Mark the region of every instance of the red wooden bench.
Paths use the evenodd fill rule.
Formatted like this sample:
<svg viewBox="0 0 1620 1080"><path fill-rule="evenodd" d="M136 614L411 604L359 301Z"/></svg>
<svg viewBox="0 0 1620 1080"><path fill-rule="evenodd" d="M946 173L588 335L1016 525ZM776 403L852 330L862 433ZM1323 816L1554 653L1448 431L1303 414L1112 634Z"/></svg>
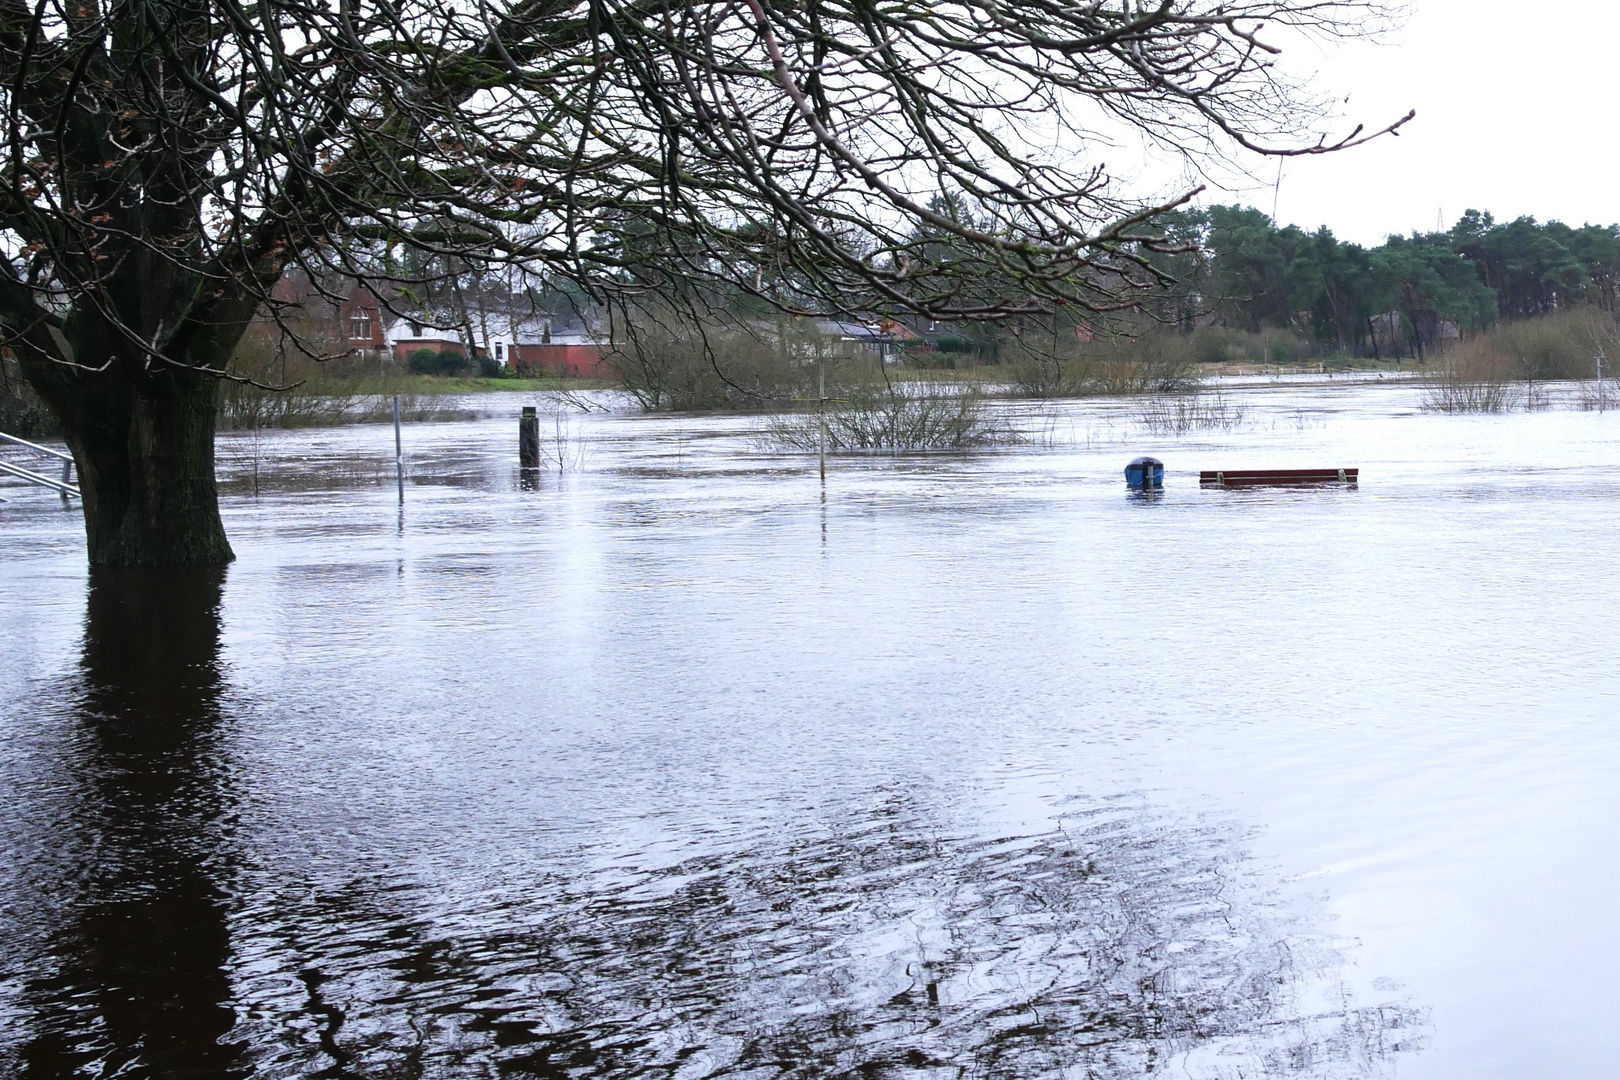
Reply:
<svg viewBox="0 0 1620 1080"><path fill-rule="evenodd" d="M1200 473L1200 484L1221 487L1292 486L1332 483L1358 484L1359 468L1328 469L1208 470Z"/></svg>

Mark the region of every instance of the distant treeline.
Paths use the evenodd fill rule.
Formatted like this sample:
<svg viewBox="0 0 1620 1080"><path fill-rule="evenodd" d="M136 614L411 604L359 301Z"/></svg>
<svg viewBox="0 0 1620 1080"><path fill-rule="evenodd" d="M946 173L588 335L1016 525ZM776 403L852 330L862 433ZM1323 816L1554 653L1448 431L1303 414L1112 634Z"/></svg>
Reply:
<svg viewBox="0 0 1620 1080"><path fill-rule="evenodd" d="M1162 301L1161 316L1188 327L1212 323L1242 330L1289 329L1305 336L1320 349L1365 357L1394 351L1420 356L1443 339L1477 332L1502 319L1519 319L1587 304L1615 312L1620 288L1620 226L1570 226L1526 217L1499 225L1490 214L1470 209L1449 231L1393 237L1372 249L1338 240L1326 226L1310 233L1294 226L1279 228L1264 212L1236 206L1219 206L1170 214L1160 222L1167 235L1192 250L1152 258L1174 281Z"/></svg>

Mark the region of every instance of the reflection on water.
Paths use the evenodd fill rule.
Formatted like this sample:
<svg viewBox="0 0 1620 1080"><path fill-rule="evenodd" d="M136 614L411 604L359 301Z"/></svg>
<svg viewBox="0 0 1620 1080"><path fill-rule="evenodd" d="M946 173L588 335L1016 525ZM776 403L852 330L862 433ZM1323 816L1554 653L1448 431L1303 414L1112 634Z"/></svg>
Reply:
<svg viewBox="0 0 1620 1080"><path fill-rule="evenodd" d="M32 912L44 953L28 959L32 972L22 991L28 1036L15 1058L18 1073L40 1077L83 1075L231 1076L239 1072L240 1044L226 1038L235 1021L227 969L230 950L226 922L224 817L229 803L218 758L218 649L222 572L97 570L91 575L79 686L62 690L73 695L71 746L59 763L70 791L50 858L57 880L44 883L54 896L47 910Z"/></svg>
<svg viewBox="0 0 1620 1080"><path fill-rule="evenodd" d="M908 798L894 793L858 816L747 851L690 860L641 874L547 880L440 921L406 914L425 900L385 880L357 880L260 899L254 936L241 942L255 1020L247 1025L261 1069L272 1074L630 1076L900 1076L937 1068L939 1074L1008 1077L1188 1075L1358 1077L1381 1075L1422 1038L1418 1014L1398 1007L1348 1009L1332 972L1338 961L1249 894L1229 831L1152 822L1138 807L1117 806L1069 819L1052 835L975 840L945 838ZM315 1028L293 1022L302 1008Z"/></svg>
<svg viewBox="0 0 1620 1080"><path fill-rule="evenodd" d="M1334 975L1340 961L1309 926L1275 908L1245 861L1235 828L1178 822L1131 800L1071 806L1050 834L996 837L954 835L912 792L890 789L745 846L656 866L627 863L543 874L474 896L448 897L400 878L262 866L250 883L233 863L231 778L221 745L220 574L117 571L91 576L81 671L52 797L61 811L37 887L12 896L18 927L6 961L29 968L14 1002L25 1037L5 1053L19 1076L789 1076L922 1074L1029 1077L1162 1075L1360 1077L1386 1074L1396 1054L1422 1043L1422 1017L1405 1007L1351 1007Z"/></svg>
<svg viewBox="0 0 1620 1080"><path fill-rule="evenodd" d="M1620 523L1617 418L1568 413L1453 419L1420 414L1412 394L1255 392L1252 430L1206 433L1168 448L1091 440L1123 415L1110 403L1064 405L1087 441L963 456L839 458L822 486L812 458L762 454L745 420L594 415L580 425L590 465L524 484L509 417L407 431L408 495L397 505L391 428L267 435L257 492L227 466L226 512L241 558L229 579L96 574L85 594L81 539L54 499L8 504L0 603L16 628L0 674L0 1076L522 1077L527 1076L1441 1077L1608 1076L1605 1017L1620 996L1611 938L1620 582L1600 560ZM1198 468L1345 463L1367 471L1360 490L1206 492ZM1147 450L1173 465L1164 491L1128 495L1119 465Z"/></svg>

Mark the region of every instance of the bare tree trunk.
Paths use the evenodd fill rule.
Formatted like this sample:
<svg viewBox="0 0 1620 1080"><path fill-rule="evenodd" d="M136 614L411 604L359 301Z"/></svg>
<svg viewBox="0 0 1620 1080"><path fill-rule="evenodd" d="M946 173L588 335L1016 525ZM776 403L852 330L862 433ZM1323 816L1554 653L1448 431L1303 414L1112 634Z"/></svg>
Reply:
<svg viewBox="0 0 1620 1080"><path fill-rule="evenodd" d="M115 364L96 374L37 362L25 365L25 374L55 413L76 463L83 502L89 562L99 566L210 566L227 564L234 558L220 518L214 471L214 441L217 413L218 379L211 374L177 369L153 372L136 385Z"/></svg>

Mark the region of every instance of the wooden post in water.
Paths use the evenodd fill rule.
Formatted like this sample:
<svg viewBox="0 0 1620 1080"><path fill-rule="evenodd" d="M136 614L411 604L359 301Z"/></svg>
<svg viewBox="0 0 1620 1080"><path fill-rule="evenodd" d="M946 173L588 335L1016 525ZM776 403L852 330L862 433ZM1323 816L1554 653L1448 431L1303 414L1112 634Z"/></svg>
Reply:
<svg viewBox="0 0 1620 1080"><path fill-rule="evenodd" d="M392 400L394 428L396 447L396 472L398 496L398 501L402 506L404 497L403 478L403 463L399 398L396 394Z"/></svg>
<svg viewBox="0 0 1620 1080"><path fill-rule="evenodd" d="M519 444L520 468L524 470L538 470L540 465L540 446L538 416L535 406L524 406L520 418Z"/></svg>

